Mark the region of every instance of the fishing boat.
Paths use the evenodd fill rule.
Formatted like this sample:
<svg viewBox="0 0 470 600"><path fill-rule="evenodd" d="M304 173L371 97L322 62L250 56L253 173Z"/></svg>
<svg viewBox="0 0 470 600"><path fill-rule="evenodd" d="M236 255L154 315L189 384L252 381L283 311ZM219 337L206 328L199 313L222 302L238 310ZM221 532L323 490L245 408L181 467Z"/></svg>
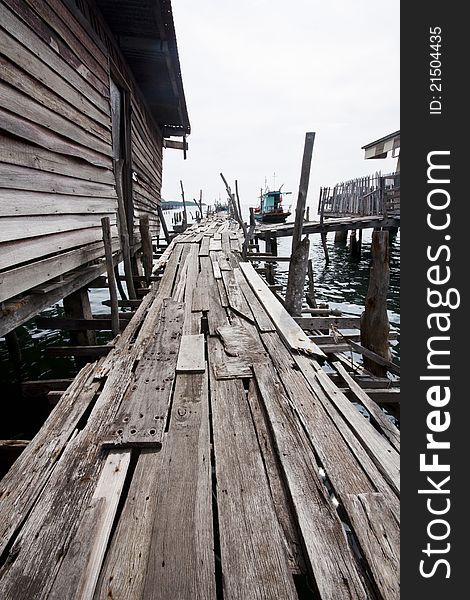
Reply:
<svg viewBox="0 0 470 600"><path fill-rule="evenodd" d="M266 223L282 223L291 215L291 211L285 209L282 205L284 194L289 194L292 192L281 192L282 185L279 190L273 191L266 190L265 192L260 194L260 205L254 209L255 216L256 220Z"/></svg>

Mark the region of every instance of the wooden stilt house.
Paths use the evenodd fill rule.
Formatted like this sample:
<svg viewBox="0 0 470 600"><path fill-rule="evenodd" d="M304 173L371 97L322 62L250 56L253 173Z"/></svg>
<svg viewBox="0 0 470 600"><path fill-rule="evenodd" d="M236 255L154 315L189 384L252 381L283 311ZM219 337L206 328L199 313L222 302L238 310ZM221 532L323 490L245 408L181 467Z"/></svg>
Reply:
<svg viewBox="0 0 470 600"><path fill-rule="evenodd" d="M186 149L185 137L190 131L178 55L170 0L1 0L0 5L0 300L1 304L0 335L7 333L53 303L83 287L105 271L101 218L110 217L115 263L120 262L127 251L131 263L140 247L139 216L148 215L152 236L159 232L158 208L162 178L162 154L164 146ZM183 137L183 142L169 139L174 136Z"/></svg>

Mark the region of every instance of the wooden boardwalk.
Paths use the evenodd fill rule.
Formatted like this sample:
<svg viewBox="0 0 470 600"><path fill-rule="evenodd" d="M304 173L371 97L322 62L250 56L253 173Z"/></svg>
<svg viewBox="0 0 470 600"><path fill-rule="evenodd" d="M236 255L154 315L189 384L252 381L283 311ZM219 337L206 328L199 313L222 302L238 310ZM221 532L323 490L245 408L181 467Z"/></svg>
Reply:
<svg viewBox="0 0 470 600"><path fill-rule="evenodd" d="M366 216L331 218L326 219L323 223L319 221L314 221L304 222L302 230L303 234L317 234L340 231L375 228L395 228L400 226L400 215L385 217L380 216ZM283 223L275 225L259 225L256 230L255 234L262 238L274 236L277 237L287 237L293 235L294 227L294 223Z"/></svg>
<svg viewBox="0 0 470 600"><path fill-rule="evenodd" d="M399 432L365 393L356 390L358 401L368 406L370 421L351 403L321 365L326 357L286 312L251 265L239 262L240 236L226 221L214 219L195 226L172 242L156 266L164 272L160 282L151 289L122 334L112 342L110 353L82 369L46 421L0 484L0 598L7 600L106 600L244 600L313 598L327 600L399 599ZM346 374L342 389L351 385Z"/></svg>

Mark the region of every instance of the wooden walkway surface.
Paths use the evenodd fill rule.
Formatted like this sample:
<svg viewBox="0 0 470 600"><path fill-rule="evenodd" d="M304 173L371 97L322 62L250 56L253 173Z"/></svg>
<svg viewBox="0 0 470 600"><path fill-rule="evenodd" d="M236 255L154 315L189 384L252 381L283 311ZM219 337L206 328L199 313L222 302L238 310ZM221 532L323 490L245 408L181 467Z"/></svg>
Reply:
<svg viewBox="0 0 470 600"><path fill-rule="evenodd" d="M325 357L284 310L249 263L239 263L240 237L225 221L215 219L195 226L174 240L157 265L164 270L160 285L151 289L108 355L84 367L51 413L49 419L0 483L0 598L7 600L61 600L284 599L313 598L320 600L398 599L399 433L389 420L371 413L371 424L334 384L321 365Z"/></svg>
<svg viewBox="0 0 470 600"><path fill-rule="evenodd" d="M350 230L376 228L394 228L400 226L400 215L389 216L385 218L379 215L377 216L367 216L331 218L325 219L323 223L319 221L314 221L304 222L302 230L303 234L327 233L332 232ZM265 224L258 225L256 229L255 234L263 238L271 236L280 237L292 236L294 229L294 222L289 223L283 223L275 225Z"/></svg>

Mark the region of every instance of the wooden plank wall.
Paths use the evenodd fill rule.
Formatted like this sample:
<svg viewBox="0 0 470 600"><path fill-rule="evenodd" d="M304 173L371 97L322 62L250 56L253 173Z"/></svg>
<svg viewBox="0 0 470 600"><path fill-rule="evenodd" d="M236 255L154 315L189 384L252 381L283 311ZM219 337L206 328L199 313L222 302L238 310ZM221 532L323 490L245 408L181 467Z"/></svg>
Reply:
<svg viewBox="0 0 470 600"><path fill-rule="evenodd" d="M129 84L132 116L131 144L132 154L134 217L149 213L153 234L158 232L156 205L160 200L162 157L162 136L150 118L129 71L106 27L97 15L87 14L90 22L71 11L64 0L0 0L0 302L12 296L7 284L21 264L21 284L15 285L14 294L26 292L33 286L65 273L73 263L74 267L105 255L96 249L102 238L100 218L110 216L113 237L118 239L116 190L113 170L110 104L110 81L111 61L117 67L124 81ZM138 218L134 219L134 244L139 243ZM108 37L101 41L96 30Z"/></svg>

